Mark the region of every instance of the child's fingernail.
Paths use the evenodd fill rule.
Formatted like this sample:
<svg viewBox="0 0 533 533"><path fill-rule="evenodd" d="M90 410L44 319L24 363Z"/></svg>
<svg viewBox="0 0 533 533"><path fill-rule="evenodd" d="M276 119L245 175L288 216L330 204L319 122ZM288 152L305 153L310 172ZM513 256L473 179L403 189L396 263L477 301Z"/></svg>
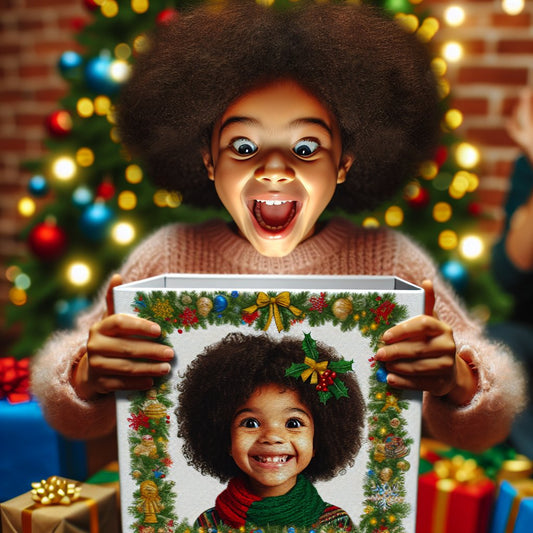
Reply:
<svg viewBox="0 0 533 533"><path fill-rule="evenodd" d="M375 355L375 358L379 360L385 356L385 349L384 351L381 347L380 349L378 349Z"/></svg>
<svg viewBox="0 0 533 533"><path fill-rule="evenodd" d="M165 347L163 354L165 358L173 358L174 354L174 350L172 348L168 347L166 349Z"/></svg>
<svg viewBox="0 0 533 533"><path fill-rule="evenodd" d="M161 365L160 364L161 374L167 374L170 372L171 368L170 364L166 363L165 363Z"/></svg>
<svg viewBox="0 0 533 533"><path fill-rule="evenodd" d="M159 335L161 334L161 330L159 325L155 324L152 324L150 328L150 332L154 335Z"/></svg>
<svg viewBox="0 0 533 533"><path fill-rule="evenodd" d="M385 331L381 338L383 342L386 342L390 340L392 336L388 330L386 331Z"/></svg>

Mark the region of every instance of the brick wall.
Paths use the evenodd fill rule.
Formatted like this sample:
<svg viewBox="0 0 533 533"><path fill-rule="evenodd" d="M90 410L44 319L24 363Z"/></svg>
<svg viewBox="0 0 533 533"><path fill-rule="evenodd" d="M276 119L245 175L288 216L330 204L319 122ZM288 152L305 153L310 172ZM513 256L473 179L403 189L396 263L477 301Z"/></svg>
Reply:
<svg viewBox="0 0 533 533"><path fill-rule="evenodd" d="M25 192L29 173L21 169L21 162L41 155L45 116L57 108L57 101L65 93L66 85L56 71L55 65L62 51L73 47L72 37L76 22L88 16L81 0L0 0L0 188L0 265L0 309L4 308L9 287L3 274L9 256L23 252L24 244L16 237L27 221L17 214L16 203ZM526 6L522 14L514 16L503 14L499 0L473 0L459 3L466 11L466 21L460 28L450 28L443 23L435 41L457 40L463 43L466 53L460 63L449 65L448 79L451 83L456 107L464 113L464 123L458 131L463 138L477 145L482 154L480 195L485 212L493 216L493 222L484 225L484 229L493 234L498 231L501 218L500 206L505 193L510 165L517 152L504 130L504 124L520 88L528 84L533 86L533 2L526 0ZM435 0L425 0L424 4L438 19L450 2Z"/></svg>

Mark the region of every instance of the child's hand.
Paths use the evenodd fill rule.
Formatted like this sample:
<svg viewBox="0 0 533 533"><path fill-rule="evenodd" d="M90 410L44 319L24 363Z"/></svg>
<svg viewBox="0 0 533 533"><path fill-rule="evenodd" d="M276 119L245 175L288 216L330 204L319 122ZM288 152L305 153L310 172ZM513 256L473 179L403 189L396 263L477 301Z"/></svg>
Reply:
<svg viewBox="0 0 533 533"><path fill-rule="evenodd" d="M467 404L475 394L477 387L477 379L466 362L457 355L452 329L433 315L435 299L432 282L425 280L422 285L426 293L425 314L405 321L391 328L385 332L382 339L384 344L377 352L375 358L383 363L389 373L387 379L389 385L401 389L424 390L436 396L446 396L448 400L457 405Z"/></svg>
<svg viewBox="0 0 533 533"><path fill-rule="evenodd" d="M170 370L169 362L174 356L173 348L151 341L161 335L160 327L151 321L123 314L114 314L113 288L121 284L123 279L118 275L114 275L111 280L106 294L107 312L104 318L90 328L87 351L74 371L73 378L73 386L80 397L87 400L94 399L99 395L121 390L144 390L153 386L153 378L167 374Z"/></svg>

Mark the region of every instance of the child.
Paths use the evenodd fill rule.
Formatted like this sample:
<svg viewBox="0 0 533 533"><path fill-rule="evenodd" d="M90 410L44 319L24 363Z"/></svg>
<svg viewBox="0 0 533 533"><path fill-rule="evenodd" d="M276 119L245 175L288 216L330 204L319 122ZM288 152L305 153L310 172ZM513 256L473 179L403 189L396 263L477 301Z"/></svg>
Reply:
<svg viewBox="0 0 533 533"><path fill-rule="evenodd" d="M216 344L210 346L189 365L179 386L179 406L177 410L179 434L184 440L183 452L189 463L205 475L211 475L223 482L230 480L228 488L218 496L215 507L203 513L194 526L206 528L275 526L352 528L347 512L323 501L311 482L330 479L352 463L361 445L365 405L356 379L352 371L336 375L348 389L348 397L329 398L325 404L320 402L317 385L298 377L288 377L285 372L294 364L301 364L305 358L301 340L286 337L277 342L266 335L231 334ZM340 361L331 348L317 343L318 362Z"/></svg>
<svg viewBox="0 0 533 533"><path fill-rule="evenodd" d="M423 413L425 425L433 437L462 448L481 450L504 439L525 398L523 379L508 352L484 339L480 326L470 319L439 276L433 262L409 238L388 229L359 229L340 217L324 223L317 220L328 204L355 212L373 206L398 190L435 145L440 123L437 88L425 47L391 20L362 5L302 4L281 12L246 1L231 2L223 9L205 8L182 14L152 37L150 50L139 59L133 76L123 92L118 118L122 137L132 151L145 159L155 182L181 190L185 202L207 205L219 197L234 219L235 226L217 220L198 225L175 224L164 227L138 246L91 310L81 318L76 331L56 334L43 348L33 367L32 383L50 423L67 435L85 439L110 432L115 425L114 390L151 388L154 378L169 373L172 350L153 341L161 334L157 324L132 316L113 314L112 287L162 273L373 275L394 275L426 287L426 314L389 328L375 357L386 365L391 387L425 390Z"/></svg>

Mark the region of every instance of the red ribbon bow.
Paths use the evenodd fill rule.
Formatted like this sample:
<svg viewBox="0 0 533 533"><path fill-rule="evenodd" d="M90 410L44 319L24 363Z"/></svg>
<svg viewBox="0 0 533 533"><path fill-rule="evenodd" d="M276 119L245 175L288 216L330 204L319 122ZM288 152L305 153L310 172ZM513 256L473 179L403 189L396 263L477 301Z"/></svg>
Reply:
<svg viewBox="0 0 533 533"><path fill-rule="evenodd" d="M30 401L31 397L29 390L29 358L18 360L13 357L0 358L0 399L7 399L9 403L15 404Z"/></svg>

